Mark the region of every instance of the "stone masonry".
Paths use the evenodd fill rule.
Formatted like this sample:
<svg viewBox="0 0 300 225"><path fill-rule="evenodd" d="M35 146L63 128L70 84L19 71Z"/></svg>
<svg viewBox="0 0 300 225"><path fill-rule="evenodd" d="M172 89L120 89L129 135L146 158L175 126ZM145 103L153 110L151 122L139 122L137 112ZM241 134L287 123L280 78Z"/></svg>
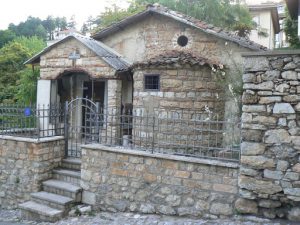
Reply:
<svg viewBox="0 0 300 225"><path fill-rule="evenodd" d="M85 145L82 150L82 159L81 174L82 180L81 185L83 189L83 202L92 205L95 210L99 210L116 212L127 211L145 213L153 213L170 215L214 217L219 216L221 217L233 215L233 204L236 199L238 188L237 190L238 163L219 162L214 160L208 160L185 157L160 154L152 154L144 152L118 148L113 148L100 145Z"/></svg>
<svg viewBox="0 0 300 225"><path fill-rule="evenodd" d="M30 193L39 191L42 181L46 180L52 177L52 169L59 166L64 155L64 141L63 137L44 138L39 141L37 139L21 138L4 136L0 136L0 207L7 208L11 208L15 207L20 203L30 198Z"/></svg>
<svg viewBox="0 0 300 225"><path fill-rule="evenodd" d="M75 39L70 40L60 44L56 47L47 52L41 56L40 69L41 79L49 79L53 80L58 78L57 77L69 71L74 72L78 71L87 73L91 78L115 78L115 70L108 65L102 60L91 50ZM80 54L81 58L76 60L76 65L72 67L72 60L68 59L71 52L76 52Z"/></svg>
<svg viewBox="0 0 300 225"><path fill-rule="evenodd" d="M236 203L237 212L244 213L257 214L268 218L283 217L287 217L291 220L300 220L300 158L299 158L300 146L300 51L293 53L283 53L263 54L257 55L251 54L245 55L245 71L243 77L244 86L243 99L241 159L241 163L239 179L239 193L240 197Z"/></svg>

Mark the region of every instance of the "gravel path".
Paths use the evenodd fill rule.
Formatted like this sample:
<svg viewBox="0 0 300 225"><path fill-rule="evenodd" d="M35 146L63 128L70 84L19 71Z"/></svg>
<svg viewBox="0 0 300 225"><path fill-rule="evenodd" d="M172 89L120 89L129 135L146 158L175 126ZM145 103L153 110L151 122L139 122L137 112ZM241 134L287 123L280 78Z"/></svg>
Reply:
<svg viewBox="0 0 300 225"><path fill-rule="evenodd" d="M273 221L265 219L254 217L242 217L238 216L228 219L218 219L214 220L204 219L193 219L181 217L175 217L155 215L148 215L129 213L111 213L103 212L97 213L93 216L84 215L79 217L69 217L55 223L39 223L32 221L28 221L22 220L20 210L4 210L0 209L0 225L37 225L35 224L46 225L50 224L53 225L119 225L295 225L300 223L294 223L286 221Z"/></svg>

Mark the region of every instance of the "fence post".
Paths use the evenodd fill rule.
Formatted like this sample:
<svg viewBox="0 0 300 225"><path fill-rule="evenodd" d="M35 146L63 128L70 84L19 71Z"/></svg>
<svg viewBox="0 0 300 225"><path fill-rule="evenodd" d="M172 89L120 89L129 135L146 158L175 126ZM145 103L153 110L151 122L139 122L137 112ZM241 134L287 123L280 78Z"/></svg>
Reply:
<svg viewBox="0 0 300 225"><path fill-rule="evenodd" d="M65 157L69 156L68 155L68 101L66 101L65 103L65 107L64 111L65 109L64 118L64 129L65 145Z"/></svg>
<svg viewBox="0 0 300 225"><path fill-rule="evenodd" d="M41 121L40 116L40 105L37 105L36 112L37 127L37 135L38 141L40 138L40 125Z"/></svg>
<svg viewBox="0 0 300 225"><path fill-rule="evenodd" d="M152 155L154 152L154 143L155 139L154 136L155 132L154 134L155 126L155 116L153 116L153 120L152 133Z"/></svg>

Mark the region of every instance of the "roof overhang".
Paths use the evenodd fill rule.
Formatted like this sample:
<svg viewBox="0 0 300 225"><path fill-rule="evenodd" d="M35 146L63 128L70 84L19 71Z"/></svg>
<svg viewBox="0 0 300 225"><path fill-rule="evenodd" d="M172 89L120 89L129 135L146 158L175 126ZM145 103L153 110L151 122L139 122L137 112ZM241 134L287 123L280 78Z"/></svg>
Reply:
<svg viewBox="0 0 300 225"><path fill-rule="evenodd" d="M297 20L298 20L298 36L300 40L300 0L286 0L287 7L289 12L292 19Z"/></svg>
<svg viewBox="0 0 300 225"><path fill-rule="evenodd" d="M300 5L299 7L300 3L299 3L300 1L298 0L285 0L286 2L287 7L289 12L292 19L298 19L299 13L299 9Z"/></svg>

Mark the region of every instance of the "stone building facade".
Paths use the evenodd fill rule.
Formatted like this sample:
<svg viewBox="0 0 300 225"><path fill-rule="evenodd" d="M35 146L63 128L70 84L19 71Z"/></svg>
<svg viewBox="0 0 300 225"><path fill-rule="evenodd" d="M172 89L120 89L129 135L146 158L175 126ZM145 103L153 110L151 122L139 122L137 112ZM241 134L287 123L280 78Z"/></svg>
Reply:
<svg viewBox="0 0 300 225"><path fill-rule="evenodd" d="M299 152L300 148L300 81L300 55L298 50L294 52L278 52L267 54L251 54L245 55L245 72L243 76L244 86L243 103L242 126L241 163L239 181L239 192L240 198L236 203L237 210L242 213L248 213L261 215L269 218L282 217L286 216L292 220L300 220L300 190L299 186L300 170Z"/></svg>

